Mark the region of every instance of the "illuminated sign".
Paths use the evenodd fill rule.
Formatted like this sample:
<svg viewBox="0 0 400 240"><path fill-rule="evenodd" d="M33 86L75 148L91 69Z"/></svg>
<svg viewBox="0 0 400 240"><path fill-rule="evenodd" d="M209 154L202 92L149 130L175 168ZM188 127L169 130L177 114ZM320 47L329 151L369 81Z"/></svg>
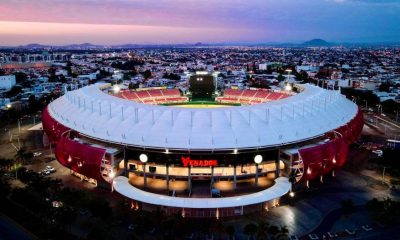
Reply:
<svg viewBox="0 0 400 240"><path fill-rule="evenodd" d="M193 167L205 167L216 166L218 165L218 161L216 160L194 160L189 158L191 157L181 157L181 160L185 168L186 167L190 166Z"/></svg>

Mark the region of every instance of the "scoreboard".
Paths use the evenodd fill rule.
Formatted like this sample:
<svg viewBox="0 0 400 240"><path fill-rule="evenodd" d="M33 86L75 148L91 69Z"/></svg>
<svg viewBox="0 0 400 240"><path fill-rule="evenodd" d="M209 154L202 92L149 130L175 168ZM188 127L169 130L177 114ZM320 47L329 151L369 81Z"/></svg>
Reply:
<svg viewBox="0 0 400 240"><path fill-rule="evenodd" d="M189 83L189 90L192 94L193 99L194 98L211 98L216 88L214 78L212 75L197 75L199 74L190 76Z"/></svg>

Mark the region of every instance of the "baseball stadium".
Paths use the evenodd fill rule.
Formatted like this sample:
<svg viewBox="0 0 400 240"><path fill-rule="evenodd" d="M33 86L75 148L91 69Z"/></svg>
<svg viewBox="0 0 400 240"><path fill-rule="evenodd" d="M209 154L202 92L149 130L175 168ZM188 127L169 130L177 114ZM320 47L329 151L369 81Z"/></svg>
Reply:
<svg viewBox="0 0 400 240"><path fill-rule="evenodd" d="M347 159L349 145L357 140L363 127L363 116L357 105L343 96L336 90L329 90L308 84L286 85L282 90L260 89L225 89L217 92L214 84L202 84L208 80L194 75L188 92L184 93L177 88L171 89L155 88L121 90L118 86L104 83L94 84L69 92L50 103L43 112L44 137L55 148L56 159L76 176L104 188L108 188L130 200L132 209L144 209L161 208L168 214L180 213L185 217L214 217L239 216L279 205L279 198L292 194L293 186L309 186L314 179L319 180L343 166Z"/></svg>

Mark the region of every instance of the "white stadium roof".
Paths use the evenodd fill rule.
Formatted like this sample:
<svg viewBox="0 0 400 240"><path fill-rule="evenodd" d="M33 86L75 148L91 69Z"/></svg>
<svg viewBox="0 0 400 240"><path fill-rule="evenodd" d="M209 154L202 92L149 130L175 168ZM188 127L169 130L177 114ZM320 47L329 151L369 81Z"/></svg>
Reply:
<svg viewBox="0 0 400 240"><path fill-rule="evenodd" d="M347 99L337 91L323 89L310 84L300 85L304 90L296 95L280 100L256 105L206 109L184 108L143 104L123 99L108 94L100 90L105 84L95 84L70 92L50 103L49 108L50 115L60 123L89 137L104 141L139 147L166 149L214 150L270 147L299 142L317 137L349 122L357 114L357 105Z"/></svg>

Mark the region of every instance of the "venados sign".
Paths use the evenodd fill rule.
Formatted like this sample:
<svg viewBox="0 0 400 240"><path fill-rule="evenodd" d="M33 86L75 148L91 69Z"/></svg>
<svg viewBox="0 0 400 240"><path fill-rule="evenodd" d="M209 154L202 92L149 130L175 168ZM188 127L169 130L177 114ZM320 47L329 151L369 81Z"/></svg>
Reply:
<svg viewBox="0 0 400 240"><path fill-rule="evenodd" d="M218 161L216 160L193 160L189 158L191 157L181 157L181 160L185 168L186 167L190 166L193 167L205 167L216 166L218 165Z"/></svg>

